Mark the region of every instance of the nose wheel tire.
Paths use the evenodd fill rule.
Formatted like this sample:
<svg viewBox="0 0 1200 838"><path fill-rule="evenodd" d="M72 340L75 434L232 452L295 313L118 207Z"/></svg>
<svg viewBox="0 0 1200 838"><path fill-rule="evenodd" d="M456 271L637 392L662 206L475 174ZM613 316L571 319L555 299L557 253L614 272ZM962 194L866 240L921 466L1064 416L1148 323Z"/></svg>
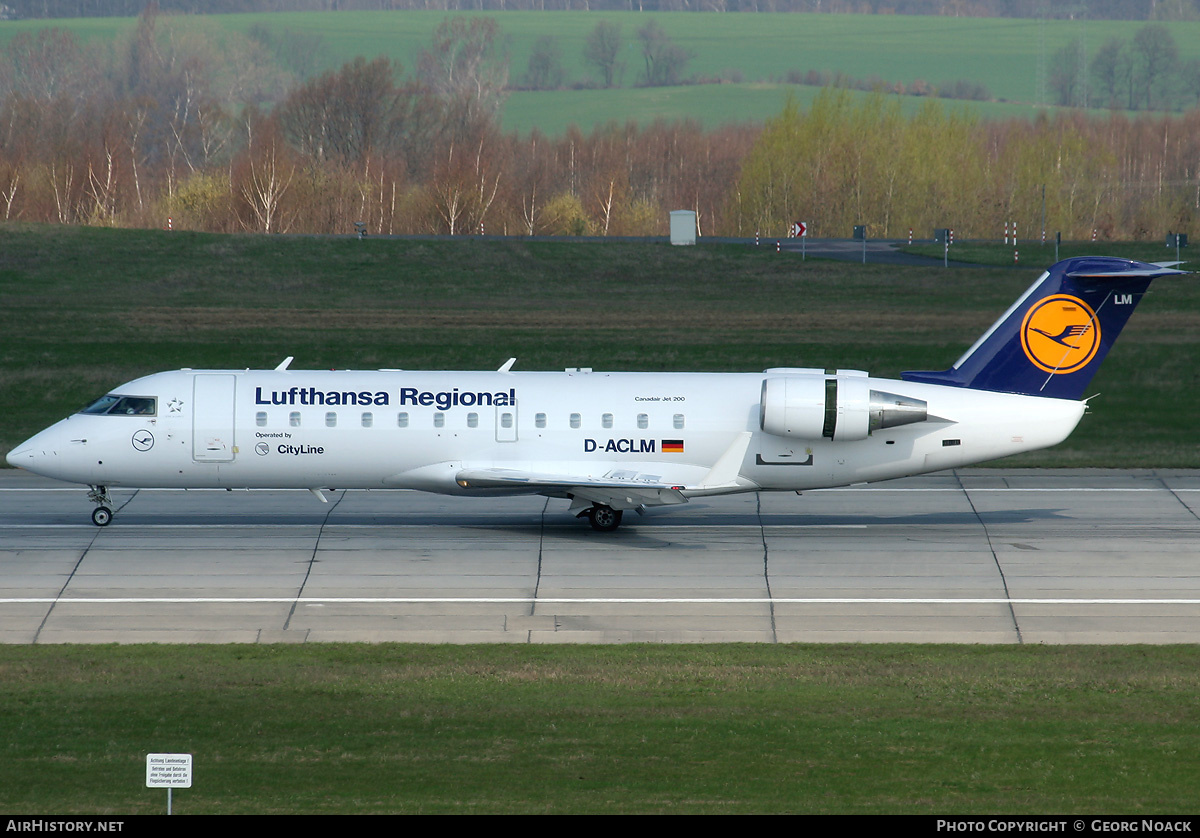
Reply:
<svg viewBox="0 0 1200 838"><path fill-rule="evenodd" d="M92 513L91 517L94 524L99 527L107 526L111 522L113 514L110 508L103 506L98 506Z"/></svg>
<svg viewBox="0 0 1200 838"><path fill-rule="evenodd" d="M604 532L614 531L620 526L623 512L604 505L597 505L588 510L588 520L593 529Z"/></svg>

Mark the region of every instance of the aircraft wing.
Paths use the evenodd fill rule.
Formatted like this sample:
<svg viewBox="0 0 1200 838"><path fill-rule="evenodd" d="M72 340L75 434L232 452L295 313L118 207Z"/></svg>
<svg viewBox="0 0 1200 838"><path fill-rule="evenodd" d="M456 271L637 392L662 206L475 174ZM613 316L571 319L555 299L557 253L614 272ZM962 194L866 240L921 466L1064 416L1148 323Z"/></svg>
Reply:
<svg viewBox="0 0 1200 838"><path fill-rule="evenodd" d="M605 505L620 510L649 506L673 505L689 502L683 491L688 490L695 494L753 486L739 477L739 470L752 437L751 431L744 431L734 435L728 448L709 469L692 464L666 469L663 463L624 462L599 476L490 467L463 468L456 475L455 481L461 488L534 493L557 497L572 497L577 505L583 502Z"/></svg>
<svg viewBox="0 0 1200 838"><path fill-rule="evenodd" d="M619 509L631 509L636 507L680 504L688 502L681 492L683 485L644 480L612 474L599 477L583 477L560 474L528 472L514 469L494 468L470 468L457 472L456 482L464 488L518 491L523 489L532 493L556 496L570 496Z"/></svg>

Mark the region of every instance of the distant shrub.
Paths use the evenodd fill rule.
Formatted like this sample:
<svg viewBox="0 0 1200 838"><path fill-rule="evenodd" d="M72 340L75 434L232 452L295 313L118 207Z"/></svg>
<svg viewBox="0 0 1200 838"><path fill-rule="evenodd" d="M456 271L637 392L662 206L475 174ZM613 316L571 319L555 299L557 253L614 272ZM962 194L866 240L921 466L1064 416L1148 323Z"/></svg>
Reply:
<svg viewBox="0 0 1200 838"><path fill-rule="evenodd" d="M937 96L941 98L980 101L989 101L992 97L989 89L981 83L959 79L954 82L944 83L938 86Z"/></svg>
<svg viewBox="0 0 1200 838"><path fill-rule="evenodd" d="M915 79L908 87L908 94L916 96L932 96L934 93L934 89L929 83L922 79Z"/></svg>
<svg viewBox="0 0 1200 838"><path fill-rule="evenodd" d="M542 216L546 232L556 235L584 235L590 233L590 224L580 199L574 194L567 192L555 196L545 205Z"/></svg>
<svg viewBox="0 0 1200 838"><path fill-rule="evenodd" d="M962 79L945 83L935 87L922 79L917 79L908 84L898 81L889 81L873 74L865 78L854 77L840 72L834 73L827 71L790 69L783 78L786 83L820 87L835 87L872 92L894 93L898 95L937 96L942 98L981 101L992 101L992 96L985 84Z"/></svg>
<svg viewBox="0 0 1200 838"><path fill-rule="evenodd" d="M168 200L168 209L181 229L220 229L229 212L230 185L228 176L223 172L203 173L199 172L190 176L178 185L174 195Z"/></svg>

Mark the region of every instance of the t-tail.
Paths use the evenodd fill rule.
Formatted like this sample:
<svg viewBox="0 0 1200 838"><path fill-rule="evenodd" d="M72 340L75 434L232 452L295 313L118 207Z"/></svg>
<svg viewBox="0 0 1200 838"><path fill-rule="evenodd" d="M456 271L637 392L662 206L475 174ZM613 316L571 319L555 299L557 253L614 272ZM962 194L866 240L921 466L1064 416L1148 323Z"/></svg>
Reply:
<svg viewBox="0 0 1200 838"><path fill-rule="evenodd" d="M1079 257L1056 262L949 370L903 372L903 380L1001 392L1079 400L1153 279L1188 273L1171 267L1111 257Z"/></svg>

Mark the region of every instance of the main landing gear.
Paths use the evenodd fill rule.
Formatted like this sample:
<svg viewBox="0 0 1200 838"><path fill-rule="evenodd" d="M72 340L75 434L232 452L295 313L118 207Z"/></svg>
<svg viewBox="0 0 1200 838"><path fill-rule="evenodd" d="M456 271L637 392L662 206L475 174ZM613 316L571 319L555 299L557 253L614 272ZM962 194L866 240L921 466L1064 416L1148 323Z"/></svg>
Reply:
<svg viewBox="0 0 1200 838"><path fill-rule="evenodd" d="M113 515L112 507L114 503L108 494L106 486L92 486L87 498L98 505L93 511L91 517L94 524L99 527L107 526L111 522Z"/></svg>
<svg viewBox="0 0 1200 838"><path fill-rule="evenodd" d="M611 532L618 528L622 520L623 512L603 504L597 504L581 512L577 517L587 516L589 522L593 529L604 532Z"/></svg>

